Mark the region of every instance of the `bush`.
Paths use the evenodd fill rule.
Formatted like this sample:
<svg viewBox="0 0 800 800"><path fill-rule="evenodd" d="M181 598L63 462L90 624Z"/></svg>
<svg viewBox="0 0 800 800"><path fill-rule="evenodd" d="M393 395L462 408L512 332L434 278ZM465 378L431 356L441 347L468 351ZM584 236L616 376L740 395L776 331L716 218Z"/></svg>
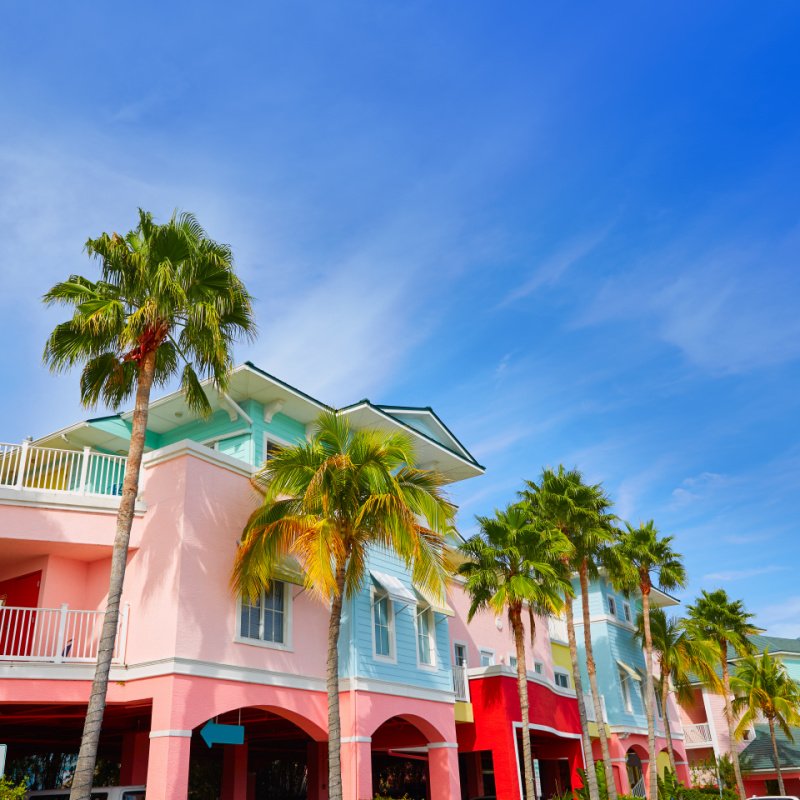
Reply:
<svg viewBox="0 0 800 800"><path fill-rule="evenodd" d="M24 781L19 783L18 785L15 785L5 777L0 777L0 800L23 800L27 791L27 785Z"/></svg>

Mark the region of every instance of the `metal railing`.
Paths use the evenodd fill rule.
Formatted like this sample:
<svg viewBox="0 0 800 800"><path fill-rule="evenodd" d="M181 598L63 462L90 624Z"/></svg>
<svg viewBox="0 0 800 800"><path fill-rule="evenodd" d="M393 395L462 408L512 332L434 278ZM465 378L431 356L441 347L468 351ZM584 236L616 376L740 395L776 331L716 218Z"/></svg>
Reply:
<svg viewBox="0 0 800 800"><path fill-rule="evenodd" d="M553 640L566 643L568 641L567 626L566 620L557 617L549 616L548 619L548 631L550 640Z"/></svg>
<svg viewBox="0 0 800 800"><path fill-rule="evenodd" d="M684 743L685 747L702 747L712 745L713 742L709 723L701 723L699 724L693 724L683 725L684 739Z"/></svg>
<svg viewBox="0 0 800 800"><path fill-rule="evenodd" d="M645 788L644 777L642 777L631 787L630 791L630 795L636 797L642 797L642 798L646 796L646 792Z"/></svg>
<svg viewBox="0 0 800 800"><path fill-rule="evenodd" d="M469 681L467 673L467 667L455 665L452 667L453 677L453 683L456 701L470 702L469 685Z"/></svg>
<svg viewBox="0 0 800 800"><path fill-rule="evenodd" d="M591 693L584 693L584 703L588 722L597 722L595 709ZM605 700L604 696L602 694L600 697L601 710L603 717L603 722L608 722Z"/></svg>
<svg viewBox="0 0 800 800"><path fill-rule="evenodd" d="M121 496L126 457L96 452L87 447L80 450L72 450L38 447L25 442L21 444L0 443L0 487L8 487L20 490L26 489L82 495Z"/></svg>
<svg viewBox="0 0 800 800"><path fill-rule="evenodd" d="M0 661L17 661L63 663L90 663L96 660L99 640L105 612L96 610L73 610L65 604L58 608L41 608L0 606ZM120 611L113 661L119 663L124 659L129 608L126 604Z"/></svg>

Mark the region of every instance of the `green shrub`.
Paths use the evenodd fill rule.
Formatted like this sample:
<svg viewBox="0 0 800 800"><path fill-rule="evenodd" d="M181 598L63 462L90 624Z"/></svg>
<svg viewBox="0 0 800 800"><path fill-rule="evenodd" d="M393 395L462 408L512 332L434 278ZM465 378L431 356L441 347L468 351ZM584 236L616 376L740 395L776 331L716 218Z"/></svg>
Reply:
<svg viewBox="0 0 800 800"><path fill-rule="evenodd" d="M5 777L0 777L0 800L23 800L27 791L27 785L24 781L19 783L18 785L15 785Z"/></svg>

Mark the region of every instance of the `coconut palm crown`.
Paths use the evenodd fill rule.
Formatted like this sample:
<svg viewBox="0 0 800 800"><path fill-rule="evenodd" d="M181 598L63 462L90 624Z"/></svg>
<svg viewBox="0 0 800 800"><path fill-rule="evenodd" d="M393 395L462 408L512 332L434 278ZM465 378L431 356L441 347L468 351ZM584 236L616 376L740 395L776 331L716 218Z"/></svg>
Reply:
<svg viewBox="0 0 800 800"><path fill-rule="evenodd" d="M440 474L417 467L412 439L406 434L352 429L346 417L330 411L319 417L312 439L283 449L269 459L254 480L264 499L247 521L231 580L235 592L252 598L277 577L285 558L295 558L302 570L306 589L330 606L327 657L329 798L342 799L339 699L338 645L343 599L357 594L365 579L370 549L380 546L396 553L410 570L414 584L431 597L442 597L448 573L445 540L450 530L454 509L442 492L444 480Z"/></svg>

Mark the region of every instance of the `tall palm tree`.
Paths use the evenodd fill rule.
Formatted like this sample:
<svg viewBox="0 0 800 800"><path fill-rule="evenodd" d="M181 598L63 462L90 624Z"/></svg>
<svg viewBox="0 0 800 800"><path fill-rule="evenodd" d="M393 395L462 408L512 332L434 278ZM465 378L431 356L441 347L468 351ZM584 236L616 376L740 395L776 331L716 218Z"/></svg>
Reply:
<svg viewBox="0 0 800 800"><path fill-rule="evenodd" d="M447 575L444 541L455 509L442 495L443 476L417 467L413 443L408 435L352 429L346 417L330 412L320 415L312 440L284 448L268 460L254 481L263 490L263 502L247 521L231 580L236 593L253 598L270 585L285 558L294 557L303 569L305 588L330 607L327 648L329 800L342 800L338 649L343 601L359 592L365 578L370 548L381 545L395 552L410 569L414 583L432 596L442 596Z"/></svg>
<svg viewBox="0 0 800 800"><path fill-rule="evenodd" d="M740 600L732 601L723 588L710 592L703 590L693 606L688 606L687 630L696 637L715 643L722 676L722 683L727 725L731 747L730 754L734 769L738 791L741 798L746 796L742 779L738 751L735 745L734 714L732 706L728 651L729 647L740 656L748 655L754 650L748 638L759 631L751 622L753 615L748 613Z"/></svg>
<svg viewBox="0 0 800 800"><path fill-rule="evenodd" d="M556 470L544 469L538 483L527 481L521 496L535 506L542 519L566 535L573 547L571 557L564 557L564 567L579 576L581 595L585 658L605 774L608 788L609 800L618 800L597 680L591 635L588 586L589 579L597 576L600 554L613 538L609 501L600 486L585 483L580 472L559 466ZM592 760L592 748L585 705L575 633L573 608L570 596L564 596L568 637L585 753ZM591 800L597 800L599 795L595 771L588 763L586 773Z"/></svg>
<svg viewBox="0 0 800 800"><path fill-rule="evenodd" d="M671 771L677 773L670 719L667 712L669 693L674 690L678 702L688 705L693 701L692 683L694 676L699 676L704 683L713 684L717 680L713 665L716 659L716 651L713 645L700 639L695 639L688 634L682 620L668 617L661 607L650 608L650 627L653 652L659 668L659 677L656 683L660 693L663 718ZM643 646L645 641L644 617L641 612L637 618L637 635Z"/></svg>
<svg viewBox="0 0 800 800"><path fill-rule="evenodd" d="M525 637L523 614L526 605L528 610L531 646L535 636L535 614L557 614L563 609L565 592L571 592L571 584L562 567L561 559L569 554L572 546L560 531L541 524L530 504L522 502L508 506L504 511L496 511L494 517L477 517L481 531L461 545L461 551L467 558L458 571L466 577L466 589L471 599L468 617L469 622L479 610L489 609L498 616L507 613L515 643L517 680L523 730L522 738L525 797L531 800L535 797L533 765L529 732L529 707Z"/></svg>
<svg viewBox="0 0 800 800"><path fill-rule="evenodd" d="M661 537L652 519L635 528L626 522L626 531L620 533L616 546L610 552L610 561L613 566L609 571L612 581L617 588L628 593L638 590L641 595L646 669L645 698L645 709L648 729L649 779L649 796L651 800L657 800L657 757L655 741L655 700L653 670L653 642L651 630L651 614L650 599L654 578L661 589L672 590L686 585L686 575L680 554L672 549L673 537L667 536Z"/></svg>
<svg viewBox="0 0 800 800"><path fill-rule="evenodd" d="M128 548L145 439L151 390L178 375L189 408L203 416L212 410L201 381L209 377L220 391L225 389L232 364L232 349L236 338L255 334L250 297L234 271L231 248L211 240L192 214L174 214L166 224L156 224L151 214L140 210L138 226L123 236L105 233L86 242L87 253L100 261L100 276L97 282L75 274L50 289L43 298L46 305L61 304L75 309L70 319L56 326L48 338L43 359L57 373L81 364L80 392L83 405L93 406L102 401L114 407L135 396L131 433L113 547L108 598L98 650L98 656L76 768L70 794L71 800L89 800L115 642Z"/></svg>
<svg viewBox="0 0 800 800"><path fill-rule="evenodd" d="M731 679L731 688L735 696L732 702L734 712L741 715L735 732L738 738L762 715L768 722L780 795L786 794L781 768L776 736L776 723L788 738L793 741L792 726L800 725L800 687L792 680L780 659L774 659L766 648L760 658L749 655L739 662Z"/></svg>

